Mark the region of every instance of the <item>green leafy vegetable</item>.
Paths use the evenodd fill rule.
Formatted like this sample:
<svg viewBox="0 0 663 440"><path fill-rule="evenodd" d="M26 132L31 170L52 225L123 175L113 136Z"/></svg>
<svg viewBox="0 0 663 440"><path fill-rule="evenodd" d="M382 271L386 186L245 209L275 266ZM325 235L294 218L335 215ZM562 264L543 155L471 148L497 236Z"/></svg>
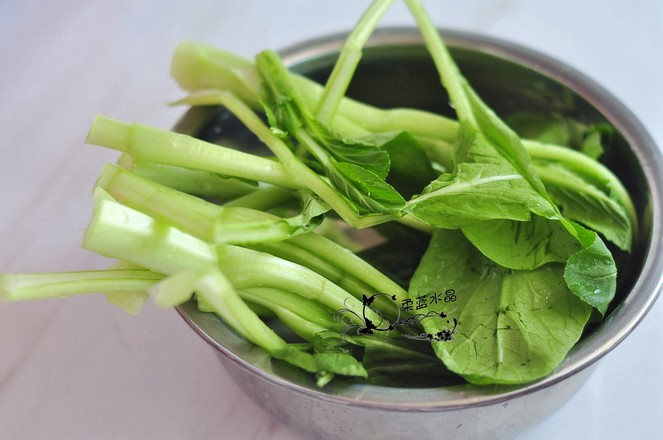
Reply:
<svg viewBox="0 0 663 440"><path fill-rule="evenodd" d="M476 130L469 127L460 131L458 143L458 163L452 172L443 174L426 188L423 193L410 201L405 210L435 227L454 228L460 227L484 220L505 219L524 221L529 220L532 212L549 217L555 216L554 208L544 197L532 188L523 175L501 156L494 149Z"/></svg>
<svg viewBox="0 0 663 440"><path fill-rule="evenodd" d="M638 233L638 214L622 182L599 161L612 128L585 124L558 114L517 113L502 119L481 98L463 76L419 0L406 0L457 115L455 119L412 108L381 109L345 96L369 38L393 0L374 0L349 34L325 85L290 72L276 52L262 51L252 61L200 43L184 42L175 49L170 73L189 94L175 104L218 106L251 136L251 149L238 139L214 138L213 142L157 128L97 116L88 135L88 142L121 151L117 164L104 166L93 190L94 209L82 247L118 261L110 269L74 272L0 275L0 300L10 302L100 292L129 313L136 314L149 297L157 307L175 307L190 301L203 312L213 313L241 336L279 361L311 373L320 388L339 376L376 384L424 386L468 382L476 384L522 384L552 373L580 337L592 313L607 314L616 293L618 272L614 257L603 238L624 253L636 248ZM414 373L427 377L425 381L408 378Z"/></svg>
<svg viewBox="0 0 663 440"><path fill-rule="evenodd" d="M378 147L335 134L312 116L305 108L292 83L288 71L274 52L266 51L256 56L256 65L265 83L265 101L266 111L274 131L282 136L290 136L303 146L321 165L330 181L338 191L354 203L358 213L377 213L398 215L405 202L398 192L385 181L390 167L389 154Z"/></svg>
<svg viewBox="0 0 663 440"><path fill-rule="evenodd" d="M582 249L574 254L572 260L576 265L589 266L595 265L600 266L591 271L573 271L579 279L568 285L572 292L603 313L606 309L606 305L615 295L616 283L602 282L595 274L616 274L616 264L610 252L596 232L587 230L565 218L548 194L532 160L517 134L506 125L480 98L462 76L452 59L444 43L418 1L406 0L414 15L424 36L425 41L461 121L459 139L463 139L464 133L486 141L483 145L493 149L515 169L517 173L528 183L528 190L534 195L539 196L535 203L526 205L531 212L560 223L569 233L576 237ZM586 293L588 284L594 287L592 296ZM493 162L493 156L489 154L487 159L481 158L482 162ZM493 205L500 205L494 201Z"/></svg>
<svg viewBox="0 0 663 440"><path fill-rule="evenodd" d="M457 328L452 341L434 341L433 345L437 354L449 369L461 375L473 383L526 383L549 374L561 361L572 346L577 342L590 315L591 307L571 293L562 279L563 266L553 263L531 271L515 271L504 268L482 256L458 231L438 230L433 233L431 244L413 278L410 287L410 297L415 297L439 290L440 286L454 286L459 298L450 308L446 302L438 305L450 319L457 319ZM422 323L428 333L434 334L444 328L439 326L440 320L427 320Z"/></svg>

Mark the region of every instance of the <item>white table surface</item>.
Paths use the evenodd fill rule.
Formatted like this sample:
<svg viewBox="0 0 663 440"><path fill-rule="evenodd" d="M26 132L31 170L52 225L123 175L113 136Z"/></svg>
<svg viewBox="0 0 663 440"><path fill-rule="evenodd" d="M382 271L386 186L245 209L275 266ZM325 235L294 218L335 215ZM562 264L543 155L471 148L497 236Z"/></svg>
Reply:
<svg viewBox="0 0 663 440"><path fill-rule="evenodd" d="M217 1L98 1L0 0L0 272L73 270L106 267L107 261L80 249L81 233L90 216L90 190L103 163L115 160L117 153L83 144L94 114L169 128L184 111L164 104L182 95L167 73L173 47L183 39L197 39L249 56L265 48L278 49L311 37L349 29L369 2L352 0L316 1L221 0ZM17 304L0 304L0 439L222 439L295 440L301 437L266 414L244 396L219 366L214 354L173 311L148 306L135 318L109 305L100 294L69 299ZM447 0L425 2L438 26L479 32L521 43L563 60L606 86L642 120L659 145L663 145L663 88L660 80L663 69L663 3L658 0L616 1ZM663 304L660 299L639 327L622 344L602 360L587 385L561 410L517 438L521 439L653 439L663 433ZM397 1L382 22L386 25L413 24L405 7Z"/></svg>

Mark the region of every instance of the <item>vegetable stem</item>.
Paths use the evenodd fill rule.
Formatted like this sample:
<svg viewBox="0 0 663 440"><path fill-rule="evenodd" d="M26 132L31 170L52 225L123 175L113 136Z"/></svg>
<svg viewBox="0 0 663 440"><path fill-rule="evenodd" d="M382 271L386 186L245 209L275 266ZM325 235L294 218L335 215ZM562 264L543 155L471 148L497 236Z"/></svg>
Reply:
<svg viewBox="0 0 663 440"><path fill-rule="evenodd" d="M384 14L392 4L394 0L374 0L348 35L341 49L338 61L335 65L325 86L314 114L320 122L327 124L331 121L339 106L351 81L357 66L362 56L362 49Z"/></svg>
<svg viewBox="0 0 663 440"><path fill-rule="evenodd" d="M635 229L638 224L637 214L631 198L623 184L609 169L599 162L582 153L572 149L564 147L541 143L534 141L523 141L527 151L535 162L535 167L537 160L560 162L570 169L579 172L583 177L587 177L607 194L616 199L626 210Z"/></svg>
<svg viewBox="0 0 663 440"><path fill-rule="evenodd" d="M83 244L84 248L112 258L122 259L163 274L169 275L185 270L204 272L217 268L218 260L213 246L151 217L111 200L105 199L97 202L91 222L86 231Z"/></svg>
<svg viewBox="0 0 663 440"><path fill-rule="evenodd" d="M269 183L288 188L302 188L301 184L294 179L279 163L272 160L205 142L189 136L138 124L128 124L102 116L97 116L87 137L87 142L121 151L129 154L139 161L147 161L208 171L231 176Z"/></svg>
<svg viewBox="0 0 663 440"><path fill-rule="evenodd" d="M477 125L467 97L464 92L457 66L453 61L451 56L425 9L419 0L404 0L410 10L416 22L435 65L440 75L441 80L448 93L459 121L466 121L473 126Z"/></svg>
<svg viewBox="0 0 663 440"><path fill-rule="evenodd" d="M219 269L205 274L195 283L195 290L218 315L244 337L251 342L271 353L286 347L287 343L260 319L256 314L241 298L225 275Z"/></svg>
<svg viewBox="0 0 663 440"><path fill-rule="evenodd" d="M325 180L299 160L283 141L276 136L255 114L251 109L233 95L222 91L218 96L219 101L225 106L277 156L289 174L298 178L299 182L320 197L350 225L358 228L366 227L392 219L391 215L370 215L359 217L357 213L339 193Z"/></svg>
<svg viewBox="0 0 663 440"><path fill-rule="evenodd" d="M63 297L80 294L100 292L133 291L146 291L164 277L161 274L142 269L131 270L109 269L105 270L80 271L52 273L4 274L0 275L0 298L8 302Z"/></svg>

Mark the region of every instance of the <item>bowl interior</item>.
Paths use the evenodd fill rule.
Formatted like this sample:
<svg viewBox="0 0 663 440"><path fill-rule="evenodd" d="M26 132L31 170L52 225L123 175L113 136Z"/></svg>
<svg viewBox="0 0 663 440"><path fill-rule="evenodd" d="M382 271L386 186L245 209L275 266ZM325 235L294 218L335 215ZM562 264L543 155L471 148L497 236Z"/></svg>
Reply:
<svg viewBox="0 0 663 440"><path fill-rule="evenodd" d="M396 389L339 380L322 390L317 389L309 376L271 360L265 352L248 344L214 315L199 312L193 303L184 304L179 310L189 324L228 359L274 383L331 398L376 405L395 400L414 405L464 405L532 391L556 382L588 366L610 350L630 332L651 305L660 289L660 275L654 269L661 259L660 249L649 248L660 226L654 221L661 208L660 179L661 159L654 143L631 114L607 92L577 72L546 57L507 43L474 35L445 31L446 40L461 71L483 99L502 117L518 111L561 114L584 123L605 123L615 127L615 132L601 160L622 180L632 196L641 222L638 239L631 254L615 253L620 267L618 296L609 312L609 318L589 331L554 374L538 382L522 387L476 387L465 385L453 387L418 389L403 393ZM453 116L453 111L430 58L416 32L411 29L388 29L377 33L366 50L348 93L351 97L381 107L413 107ZM254 145L255 141L239 124L219 109L195 109L187 114L182 125L188 132L208 140L229 144ZM325 81L335 61L342 39L340 35L309 42L282 52L285 60L294 70L321 82Z"/></svg>

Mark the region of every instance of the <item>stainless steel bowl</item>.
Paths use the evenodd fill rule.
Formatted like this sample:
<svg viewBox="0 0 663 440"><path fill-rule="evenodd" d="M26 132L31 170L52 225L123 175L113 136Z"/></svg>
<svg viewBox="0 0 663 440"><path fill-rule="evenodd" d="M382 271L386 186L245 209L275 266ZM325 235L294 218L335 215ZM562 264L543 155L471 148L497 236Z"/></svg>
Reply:
<svg viewBox="0 0 663 440"><path fill-rule="evenodd" d="M605 320L586 335L553 374L532 384L518 387L465 385L441 388L394 388L338 381L323 389L316 388L309 377L283 365L272 363L265 352L248 344L214 315L199 312L193 303L183 305L179 311L192 328L215 349L228 372L251 398L268 411L312 439L404 439L408 438L499 439L508 438L550 414L567 401L587 379L595 363L624 339L647 313L662 288L663 249L660 242L663 201L663 159L655 143L637 119L611 94L580 73L553 59L519 46L491 38L460 32L442 31L464 75L497 113L518 109L546 109L596 122L608 122L617 130L612 149L605 155L604 162L621 178L632 195L641 220L639 240L633 253L622 262L618 299ZM448 102L417 31L409 28L388 28L376 33L365 53L349 94L362 100L382 106L409 106L448 113ZM333 65L344 35L333 35L294 46L281 52L285 60L294 70L323 81ZM196 135L205 124L217 124L210 110L193 109L183 119L178 127Z"/></svg>

